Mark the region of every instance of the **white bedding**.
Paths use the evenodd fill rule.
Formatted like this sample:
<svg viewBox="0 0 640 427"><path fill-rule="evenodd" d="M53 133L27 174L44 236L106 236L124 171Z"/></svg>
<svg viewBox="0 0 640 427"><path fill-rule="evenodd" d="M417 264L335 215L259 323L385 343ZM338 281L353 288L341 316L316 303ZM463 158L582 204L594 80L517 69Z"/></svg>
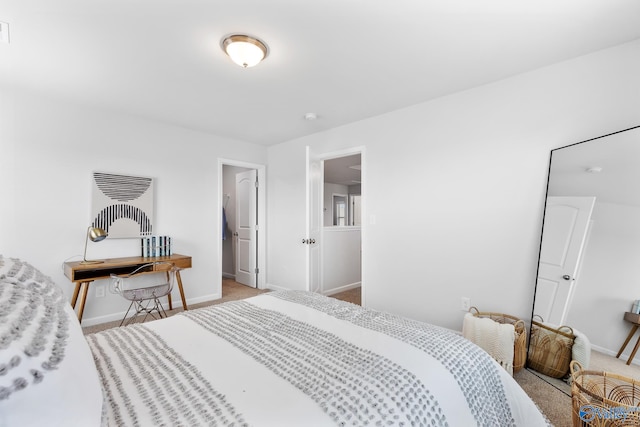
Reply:
<svg viewBox="0 0 640 427"><path fill-rule="evenodd" d="M290 426L353 425L543 426L549 424L532 401L509 375L481 349L461 336L438 327L375 311L311 293L285 291L268 293L248 299L191 311L158 321L105 331L87 337L105 389L109 424L129 426L218 425Z"/></svg>
<svg viewBox="0 0 640 427"><path fill-rule="evenodd" d="M101 385L88 346L74 312L61 291L53 281L27 262L0 255L0 427L41 427L100 426L102 418L103 400Z"/></svg>

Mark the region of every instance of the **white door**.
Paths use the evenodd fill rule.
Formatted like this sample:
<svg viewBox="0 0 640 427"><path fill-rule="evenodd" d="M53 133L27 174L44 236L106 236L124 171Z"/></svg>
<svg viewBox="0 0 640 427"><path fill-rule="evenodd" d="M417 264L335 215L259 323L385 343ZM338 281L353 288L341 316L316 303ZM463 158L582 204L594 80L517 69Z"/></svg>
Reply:
<svg viewBox="0 0 640 427"><path fill-rule="evenodd" d="M595 202L595 197L548 197L545 214L534 310L534 314L541 316L547 322L559 325L564 324L575 287L576 277L584 249L591 216Z"/></svg>
<svg viewBox="0 0 640 427"><path fill-rule="evenodd" d="M313 292L321 292L321 253L320 249L322 226L323 188L323 163L317 156L312 153L308 146L306 152L307 168L306 172L307 182L307 222L305 243L307 252L307 289Z"/></svg>
<svg viewBox="0 0 640 427"><path fill-rule="evenodd" d="M257 173L256 169L236 174L236 230L234 234L236 241L235 280L239 283L256 288L257 279L257 217L256 213L257 203Z"/></svg>

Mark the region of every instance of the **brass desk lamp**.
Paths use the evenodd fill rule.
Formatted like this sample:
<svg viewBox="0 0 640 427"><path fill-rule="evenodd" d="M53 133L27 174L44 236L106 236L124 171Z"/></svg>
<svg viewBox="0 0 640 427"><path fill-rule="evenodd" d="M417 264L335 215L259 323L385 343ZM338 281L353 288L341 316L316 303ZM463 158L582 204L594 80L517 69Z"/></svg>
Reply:
<svg viewBox="0 0 640 427"><path fill-rule="evenodd" d="M98 242L103 240L109 235L106 231L101 228L89 226L87 230L87 234L85 242L84 252L82 264L96 264L105 262L100 260L87 260L86 257L87 246L89 239L93 242Z"/></svg>

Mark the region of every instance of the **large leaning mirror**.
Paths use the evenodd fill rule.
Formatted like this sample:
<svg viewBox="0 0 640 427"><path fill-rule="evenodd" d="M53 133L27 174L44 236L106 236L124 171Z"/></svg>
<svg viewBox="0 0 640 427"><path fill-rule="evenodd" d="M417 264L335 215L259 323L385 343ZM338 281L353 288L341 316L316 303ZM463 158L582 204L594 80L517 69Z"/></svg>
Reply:
<svg viewBox="0 0 640 427"><path fill-rule="evenodd" d="M629 343L618 359L615 359L634 326L624 314L633 311L633 302L640 299L640 126L556 149L551 154L547 194L533 312L534 316L554 325L567 325L588 339L591 350L587 369L625 371L620 373L640 379L640 355L630 361L631 352L639 339L637 334L630 337Z"/></svg>

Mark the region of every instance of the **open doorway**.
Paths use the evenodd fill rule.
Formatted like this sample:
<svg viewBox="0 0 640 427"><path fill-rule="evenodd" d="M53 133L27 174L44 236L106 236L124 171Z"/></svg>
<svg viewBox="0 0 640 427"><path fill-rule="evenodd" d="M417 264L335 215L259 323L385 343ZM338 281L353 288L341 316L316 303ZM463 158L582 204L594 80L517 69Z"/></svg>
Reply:
<svg viewBox="0 0 640 427"><path fill-rule="evenodd" d="M321 289L323 294L332 296L358 304L362 303L362 170L362 154L359 152L351 154L346 154L325 158L323 162L323 213L321 270L322 282Z"/></svg>
<svg viewBox="0 0 640 427"><path fill-rule="evenodd" d="M242 286L260 289L264 289L265 241L264 212L265 208L263 191L265 174L264 166L229 160L219 160L221 233L220 259L221 283L221 296L225 297L225 293L236 292Z"/></svg>

